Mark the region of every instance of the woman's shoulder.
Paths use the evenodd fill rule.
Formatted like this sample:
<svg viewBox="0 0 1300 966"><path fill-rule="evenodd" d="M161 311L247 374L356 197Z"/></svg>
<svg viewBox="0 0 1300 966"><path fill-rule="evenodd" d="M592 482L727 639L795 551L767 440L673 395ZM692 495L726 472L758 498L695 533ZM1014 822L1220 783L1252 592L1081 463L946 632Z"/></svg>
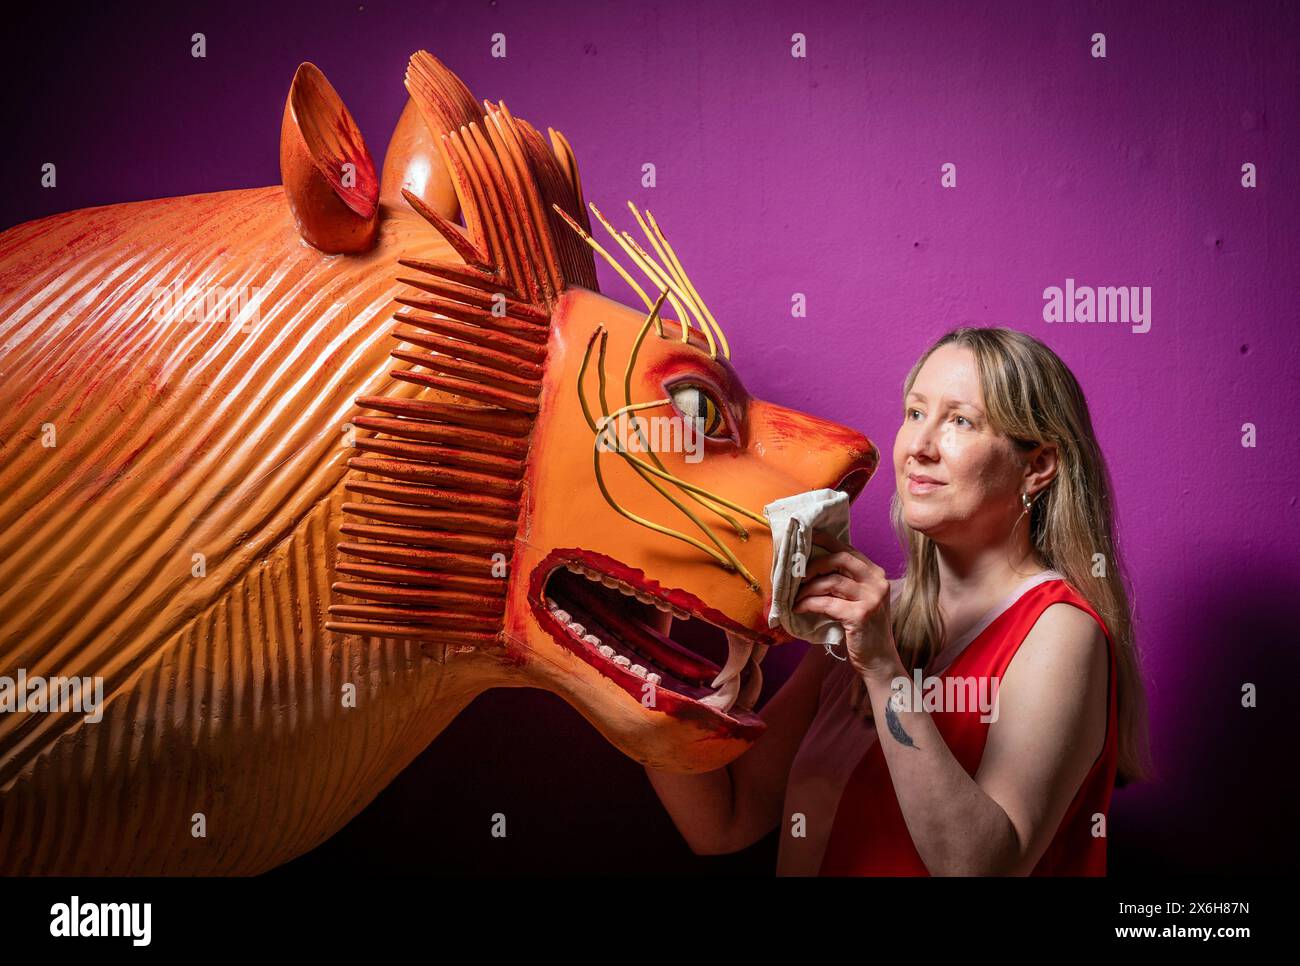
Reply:
<svg viewBox="0 0 1300 966"><path fill-rule="evenodd" d="M1091 639L1094 646L1104 646L1109 639L1109 631L1100 615L1088 599L1075 584L1062 574L1054 570L1049 570L1040 575L1044 582L1052 582L1055 590L1054 599L1045 607L1040 618L1047 617L1049 622L1076 628L1080 634Z"/></svg>
<svg viewBox="0 0 1300 966"><path fill-rule="evenodd" d="M1043 728L1050 722L1063 729L1075 728L1079 719L1092 715L1104 723L1108 705L1108 682L1112 657L1107 637L1099 620L1067 599L1053 600L1041 610L1012 653L999 681L998 700L1006 702L1007 718L1015 718L1017 706L1025 708Z"/></svg>
<svg viewBox="0 0 1300 966"><path fill-rule="evenodd" d="M1105 644L1104 627L1091 611L1080 607L1073 600L1056 600L1045 606L1029 634L1039 637L1049 636L1054 639L1064 637L1071 645L1086 651L1102 648Z"/></svg>
<svg viewBox="0 0 1300 966"><path fill-rule="evenodd" d="M1027 675L1034 679L1034 688L1044 687L1051 691L1067 686L1080 690L1100 689L1104 694L1113 655L1105 625L1083 596L1062 577L1054 588L1057 592L1041 610L1024 636L1007 669L1008 677L1014 667L1019 675Z"/></svg>

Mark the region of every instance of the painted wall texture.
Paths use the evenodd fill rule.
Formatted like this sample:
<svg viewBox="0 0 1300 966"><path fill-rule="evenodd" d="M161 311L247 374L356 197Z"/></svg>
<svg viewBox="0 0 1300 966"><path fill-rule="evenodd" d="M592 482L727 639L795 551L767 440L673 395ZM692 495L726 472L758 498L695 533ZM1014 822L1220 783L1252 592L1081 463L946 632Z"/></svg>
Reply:
<svg viewBox="0 0 1300 966"><path fill-rule="evenodd" d="M1290 3L776 3L500 3L296 3L231 11L212 3L137 18L109 8L15 23L4 43L0 228L76 207L277 183L279 122L289 81L300 61L316 62L343 96L378 159L405 100L401 74L410 52L426 47L456 70L478 97L503 98L515 115L562 130L577 150L587 197L621 220L627 198L653 211L732 340L735 365L756 394L859 428L888 454L902 417L900 384L919 353L953 324L1006 323L1046 340L1080 378L1112 476L1150 693L1157 782L1117 791L1111 822L1111 870L1265 870L1295 865L1292 733L1282 721L1296 677L1300 588L1300 235L1296 173L1300 163L1300 12ZM341 867L381 870L664 870L771 874L775 837L735 857L695 858L680 840L637 765L619 755L558 698L498 691L480 700L338 837L274 875ZM1136 287L1140 297L1123 321L1045 321L1047 288ZM897 575L902 557L887 520L893 479L886 466L855 505L855 545ZM767 660L769 695L803 652L797 644ZM487 814L510 815L508 844L487 837ZM604 290L625 299L623 283L602 264ZM58 188L41 188L40 167L57 163ZM1242 708L1244 684L1258 685L1259 707ZM206 34L207 57L191 57L193 33ZM506 57L491 57L492 34L506 35ZM806 37L806 57L792 57L793 34Z"/></svg>

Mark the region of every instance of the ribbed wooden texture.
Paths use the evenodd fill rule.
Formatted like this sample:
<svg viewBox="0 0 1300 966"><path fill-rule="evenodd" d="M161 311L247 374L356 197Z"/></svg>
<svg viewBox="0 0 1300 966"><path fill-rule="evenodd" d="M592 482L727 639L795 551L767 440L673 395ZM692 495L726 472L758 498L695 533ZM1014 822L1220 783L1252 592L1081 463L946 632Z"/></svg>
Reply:
<svg viewBox="0 0 1300 966"><path fill-rule="evenodd" d="M410 345L395 348L393 358L409 367L392 373L399 382L461 396L468 404L436 411L382 398L361 397L359 404L386 415L361 417L361 424L377 433L349 463L353 470L388 483L363 490L372 500L344 511L368 519L343 527L350 539L337 550L354 561L340 565L340 580L328 628L339 633L368 633L415 639L435 639L488 647L504 627L504 575L523 494L523 479L533 419L539 414L551 309L567 286L596 287L593 256L563 224L553 205L583 219L572 151L556 157L529 123L513 118L504 104L486 103L478 118L465 123L468 90L441 62L423 50L410 59L406 88L437 141L446 169L451 172L466 228L450 223L408 192L405 199L455 251L453 259L402 258L404 291L395 336ZM409 526L375 526L373 515L432 506L453 512L458 519L474 518L473 530L500 532L501 539L469 538L435 517L408 517ZM474 614L477 623L450 634L446 624L454 613Z"/></svg>
<svg viewBox="0 0 1300 966"><path fill-rule="evenodd" d="M411 213L389 213L374 253L328 258L300 243L279 187L185 197L69 213L13 228L0 241L0 675L102 676L106 709L99 724L74 713L0 713L0 873L258 872L321 842L370 801L464 704L435 644L326 634L324 623L342 515L350 423L359 393L447 400L389 377L396 258L447 258L449 247ZM263 290L259 317L246 326L225 316L188 319L178 310L154 319L151 308L176 279L203 292ZM207 838L191 837L193 814L206 816ZM356 685L356 708L343 707L343 684ZM204 555L205 575L194 576L194 554ZM52 425L57 445L42 446Z"/></svg>

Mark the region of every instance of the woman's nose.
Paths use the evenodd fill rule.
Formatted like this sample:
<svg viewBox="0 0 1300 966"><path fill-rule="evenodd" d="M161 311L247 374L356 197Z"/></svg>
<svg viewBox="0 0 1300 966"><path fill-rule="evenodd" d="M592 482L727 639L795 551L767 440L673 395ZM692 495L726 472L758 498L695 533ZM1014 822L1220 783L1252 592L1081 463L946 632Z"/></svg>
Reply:
<svg viewBox="0 0 1300 966"><path fill-rule="evenodd" d="M923 456L930 459L937 458L938 453L936 444L937 430L928 420L920 423L913 423L911 436L907 448L909 455L916 457Z"/></svg>

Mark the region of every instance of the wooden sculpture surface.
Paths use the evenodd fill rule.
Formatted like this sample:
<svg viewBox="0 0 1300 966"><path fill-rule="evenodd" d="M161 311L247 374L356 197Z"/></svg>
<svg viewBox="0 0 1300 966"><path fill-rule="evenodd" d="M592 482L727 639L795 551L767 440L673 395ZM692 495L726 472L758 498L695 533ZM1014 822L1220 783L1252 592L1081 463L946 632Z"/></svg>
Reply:
<svg viewBox="0 0 1300 966"><path fill-rule="evenodd" d="M408 102L379 176L357 128L323 74L304 64L291 85L280 146L283 185L77 210L15 227L0 239L0 676L102 678L102 721L69 712L0 713L0 873L258 873L310 850L366 806L475 696L492 687L541 687L561 695L620 749L639 761L689 772L720 768L753 744L763 725L753 711L763 650L786 640L767 628L770 539L756 510L776 498L827 485L858 491L876 466L876 449L858 432L749 397L730 365L720 329L653 235L645 308L631 308L599 295L576 161L561 135L542 136L499 104L479 106L451 71L422 51L407 68ZM700 462L669 452L631 458L597 449L592 420L644 402L672 412L685 399L715 421ZM717 668L664 644L671 612L706 619L747 643L728 700L702 701ZM570 631L563 603L582 610L620 650L651 654L694 683L661 679L652 707L643 702L646 680ZM619 242L634 261L651 253Z"/></svg>

